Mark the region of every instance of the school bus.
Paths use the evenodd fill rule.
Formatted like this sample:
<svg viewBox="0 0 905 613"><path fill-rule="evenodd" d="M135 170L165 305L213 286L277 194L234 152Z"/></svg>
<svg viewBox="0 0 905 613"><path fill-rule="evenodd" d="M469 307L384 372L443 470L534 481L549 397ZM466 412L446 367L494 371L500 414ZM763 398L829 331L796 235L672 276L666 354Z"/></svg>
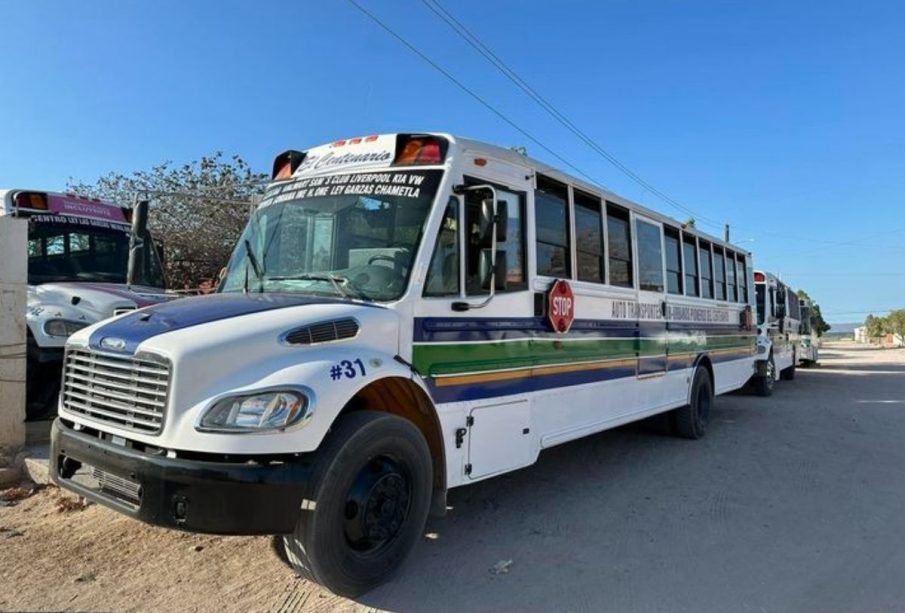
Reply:
<svg viewBox="0 0 905 613"><path fill-rule="evenodd" d="M78 332L67 343L66 382L53 435L54 478L62 486L148 523L198 532L283 535L287 553L298 572L340 594L358 595L383 581L396 570L421 535L429 512L444 513L447 490L531 465L543 449L663 412L678 435L693 440L705 435L716 395L740 389L755 373L754 291L750 253L516 152L444 133L359 136L280 155L274 161L273 181L238 242L217 294L151 307Z"/></svg>

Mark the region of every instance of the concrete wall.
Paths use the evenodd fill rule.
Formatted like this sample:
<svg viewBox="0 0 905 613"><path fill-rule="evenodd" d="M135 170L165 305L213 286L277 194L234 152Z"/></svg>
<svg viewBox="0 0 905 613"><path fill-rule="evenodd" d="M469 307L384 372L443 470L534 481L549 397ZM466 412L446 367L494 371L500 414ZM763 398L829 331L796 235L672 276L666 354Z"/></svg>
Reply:
<svg viewBox="0 0 905 613"><path fill-rule="evenodd" d="M25 426L26 327L27 235L27 221L4 216L0 218L0 452L13 451L23 446L25 441Z"/></svg>

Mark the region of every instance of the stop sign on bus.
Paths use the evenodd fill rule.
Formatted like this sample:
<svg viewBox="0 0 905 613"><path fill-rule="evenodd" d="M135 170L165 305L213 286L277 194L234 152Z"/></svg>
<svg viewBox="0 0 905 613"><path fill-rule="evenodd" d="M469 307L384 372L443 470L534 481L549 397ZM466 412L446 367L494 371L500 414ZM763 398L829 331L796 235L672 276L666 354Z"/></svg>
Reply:
<svg viewBox="0 0 905 613"><path fill-rule="evenodd" d="M561 279L556 281L550 289L548 295L548 318L555 331L561 333L566 333L570 328L575 316L575 301L574 294L568 282Z"/></svg>

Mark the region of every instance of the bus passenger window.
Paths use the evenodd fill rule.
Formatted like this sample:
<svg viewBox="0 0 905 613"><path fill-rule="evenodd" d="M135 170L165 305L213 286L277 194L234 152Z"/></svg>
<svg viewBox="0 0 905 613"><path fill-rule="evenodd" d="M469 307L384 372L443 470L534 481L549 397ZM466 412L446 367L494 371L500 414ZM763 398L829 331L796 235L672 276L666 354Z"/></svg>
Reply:
<svg viewBox="0 0 905 613"><path fill-rule="evenodd" d="M601 204L599 200L582 192L574 191L575 214L577 269L578 280L600 283L605 282L604 246L602 225Z"/></svg>
<svg viewBox="0 0 905 613"><path fill-rule="evenodd" d="M726 288L724 262L724 257L722 248L714 247L714 258L713 262L715 287L715 296L717 300L726 300Z"/></svg>
<svg viewBox="0 0 905 613"><path fill-rule="evenodd" d="M699 287L697 256L697 250L694 236L683 236L683 246L685 273L685 295L690 296L700 296Z"/></svg>
<svg viewBox="0 0 905 613"><path fill-rule="evenodd" d="M699 254L700 258L701 278L701 297L711 299L713 298L713 280L712 263L710 245L704 242L700 242Z"/></svg>
<svg viewBox="0 0 905 613"><path fill-rule="evenodd" d="M743 303L748 303L749 298L747 280L747 272L745 260L743 256L739 255L738 258L738 279L739 301Z"/></svg>
<svg viewBox="0 0 905 613"><path fill-rule="evenodd" d="M524 195L508 191L501 188L496 188L498 201L507 203L508 214L506 242L497 243L497 258L506 258L506 278L497 282L496 292L527 289L527 284L524 260L525 256L524 229ZM481 277L481 268L482 255L486 264L490 250L483 247L480 241L480 229L481 201L489 196L487 192L479 190L467 192L465 198L466 294L471 295L487 294L489 289L482 286ZM500 288L505 280L505 290Z"/></svg>
<svg viewBox="0 0 905 613"><path fill-rule="evenodd" d="M667 289L669 293L676 294L682 294L682 283L683 277L681 267L681 255L678 230L670 228L666 228L664 232L666 255L666 273Z"/></svg>
<svg viewBox="0 0 905 613"><path fill-rule="evenodd" d="M664 281L661 236L660 228L656 225L636 219L636 227L638 251L639 289L648 291L659 292L664 292Z"/></svg>
<svg viewBox="0 0 905 613"><path fill-rule="evenodd" d="M633 274L631 236L628 211L607 203L607 228L608 258L610 285L633 288Z"/></svg>
<svg viewBox="0 0 905 613"><path fill-rule="evenodd" d="M459 253L458 230L458 199L452 196L443 217L427 276L424 291L424 296L447 296L459 294Z"/></svg>
<svg viewBox="0 0 905 613"><path fill-rule="evenodd" d="M571 258L569 244L568 195L567 186L538 175L535 196L535 208L537 263L537 274L556 277L571 277Z"/></svg>
<svg viewBox="0 0 905 613"><path fill-rule="evenodd" d="M727 250L725 260L727 284L727 300L731 302L735 302L738 300L737 295L737 290L735 260L735 254Z"/></svg>

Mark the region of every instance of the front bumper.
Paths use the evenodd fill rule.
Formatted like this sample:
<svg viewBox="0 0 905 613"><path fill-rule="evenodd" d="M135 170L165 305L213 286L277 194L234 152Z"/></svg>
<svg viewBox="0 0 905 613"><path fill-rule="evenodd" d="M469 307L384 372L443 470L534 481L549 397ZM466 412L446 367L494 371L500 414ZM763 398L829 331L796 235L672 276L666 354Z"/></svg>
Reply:
<svg viewBox="0 0 905 613"><path fill-rule="evenodd" d="M273 462L227 461L223 458L205 459L170 458L165 455L118 445L93 433L79 432L58 418L52 426L50 465L52 479L59 486L146 523L193 532L234 535L287 534L294 530L311 472L310 456L300 456Z"/></svg>

